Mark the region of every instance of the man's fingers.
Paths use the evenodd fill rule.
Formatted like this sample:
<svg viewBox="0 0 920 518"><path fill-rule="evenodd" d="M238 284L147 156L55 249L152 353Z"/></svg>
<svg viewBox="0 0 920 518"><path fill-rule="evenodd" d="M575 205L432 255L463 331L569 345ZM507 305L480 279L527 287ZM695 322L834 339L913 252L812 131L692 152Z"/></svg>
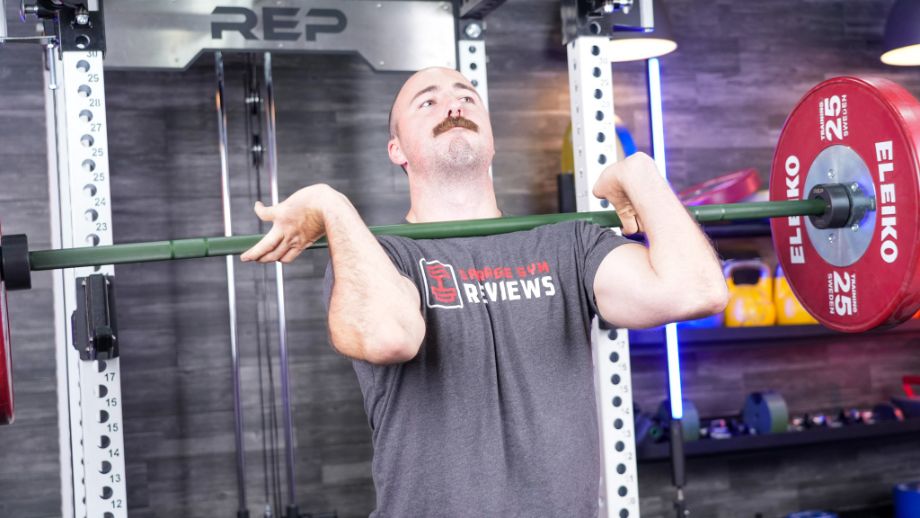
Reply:
<svg viewBox="0 0 920 518"><path fill-rule="evenodd" d="M595 183L592 188L592 195L597 198L601 199L605 199L606 183L602 174Z"/></svg>
<svg viewBox="0 0 920 518"><path fill-rule="evenodd" d="M301 254L302 250L297 248L291 248L280 260L281 262L286 264L291 262L297 257Z"/></svg>
<svg viewBox="0 0 920 518"><path fill-rule="evenodd" d="M261 201L256 201L254 206L254 210L257 216L263 221L269 222L273 220L275 215L274 212L274 206L270 207L266 207Z"/></svg>
<svg viewBox="0 0 920 518"><path fill-rule="evenodd" d="M241 260L245 262L248 261L259 260L268 253L276 248L283 240L283 233L277 227L273 226L271 230L255 245L241 255Z"/></svg>
<svg viewBox="0 0 920 518"><path fill-rule="evenodd" d="M283 240L277 247L260 257L258 261L262 263L266 263L275 262L279 260L291 250L290 244Z"/></svg>
<svg viewBox="0 0 920 518"><path fill-rule="evenodd" d="M623 234L628 235L637 234L640 230L640 226L637 218L633 214L619 216L621 220Z"/></svg>

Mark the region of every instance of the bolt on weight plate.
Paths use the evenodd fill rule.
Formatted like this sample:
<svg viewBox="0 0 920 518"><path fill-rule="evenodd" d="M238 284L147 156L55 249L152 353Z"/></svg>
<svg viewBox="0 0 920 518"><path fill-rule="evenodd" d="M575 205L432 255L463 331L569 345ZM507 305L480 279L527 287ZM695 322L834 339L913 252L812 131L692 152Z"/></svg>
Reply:
<svg viewBox="0 0 920 518"><path fill-rule="evenodd" d="M761 182L758 170L750 168L738 171L711 179L686 188L678 193L678 197L683 205L701 205L735 203L741 202L758 191Z"/></svg>
<svg viewBox="0 0 920 518"><path fill-rule="evenodd" d="M770 199L774 201L805 199L813 186L828 183L855 184L868 196L875 199L875 208L865 211L861 220L843 228L818 229L804 216L771 219L774 244L778 259L795 294L806 310L827 328L848 332L860 332L881 326L891 326L907 320L920 306L920 273L917 266L920 231L918 208L918 182L920 138L920 103L903 88L888 80L841 77L825 81L810 90L795 107L785 123L775 152L770 179Z"/></svg>
<svg viewBox="0 0 920 518"><path fill-rule="evenodd" d="M12 423L14 416L14 407L12 377L12 369L10 343L9 320L7 308L7 300L5 283L0 279L0 425L8 424Z"/></svg>

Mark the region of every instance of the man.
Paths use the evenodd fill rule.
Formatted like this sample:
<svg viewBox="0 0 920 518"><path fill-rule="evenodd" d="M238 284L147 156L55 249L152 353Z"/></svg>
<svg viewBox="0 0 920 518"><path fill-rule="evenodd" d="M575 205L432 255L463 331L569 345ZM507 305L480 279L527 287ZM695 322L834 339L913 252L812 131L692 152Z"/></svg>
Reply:
<svg viewBox="0 0 920 518"><path fill-rule="evenodd" d="M267 236L243 256L243 260L290 261L324 233L328 237L334 281L330 285L328 321L333 347L354 361L373 435L377 517L596 516L600 466L589 329L594 314L619 327L640 328L717 313L725 306L727 293L717 258L703 234L678 201L647 155L638 155L607 168L593 189L594 195L610 200L623 220L625 233L646 232L649 249L584 222L563 223L500 236L415 241L391 236L374 238L345 197L324 184L306 187L275 207L255 206L259 217L274 224ZM391 110L389 158L409 175L411 207L405 219L412 223L498 217L500 213L488 171L495 150L488 114L470 82L453 69L429 68L412 75L400 91Z"/></svg>

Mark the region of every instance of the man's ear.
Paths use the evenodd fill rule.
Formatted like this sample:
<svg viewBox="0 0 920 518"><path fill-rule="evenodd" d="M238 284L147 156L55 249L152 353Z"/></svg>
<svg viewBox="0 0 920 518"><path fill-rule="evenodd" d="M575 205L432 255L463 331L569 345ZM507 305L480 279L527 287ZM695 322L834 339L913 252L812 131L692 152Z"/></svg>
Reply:
<svg viewBox="0 0 920 518"><path fill-rule="evenodd" d="M392 137L388 143L388 156L393 164L403 167L407 164L407 159L402 150L399 140L399 137Z"/></svg>

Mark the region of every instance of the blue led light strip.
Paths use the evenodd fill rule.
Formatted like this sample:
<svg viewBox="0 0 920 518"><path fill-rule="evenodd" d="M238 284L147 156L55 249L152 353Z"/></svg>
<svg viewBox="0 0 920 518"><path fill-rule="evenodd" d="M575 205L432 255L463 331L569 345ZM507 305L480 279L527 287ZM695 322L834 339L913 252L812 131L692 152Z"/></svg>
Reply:
<svg viewBox="0 0 920 518"><path fill-rule="evenodd" d="M651 122L652 149L655 162L662 175L667 178L664 138L661 89L659 60L655 58L647 60L649 99ZM680 376L679 345L676 323L669 323L665 328L669 387L669 395L672 418L679 419L683 417L681 381Z"/></svg>

